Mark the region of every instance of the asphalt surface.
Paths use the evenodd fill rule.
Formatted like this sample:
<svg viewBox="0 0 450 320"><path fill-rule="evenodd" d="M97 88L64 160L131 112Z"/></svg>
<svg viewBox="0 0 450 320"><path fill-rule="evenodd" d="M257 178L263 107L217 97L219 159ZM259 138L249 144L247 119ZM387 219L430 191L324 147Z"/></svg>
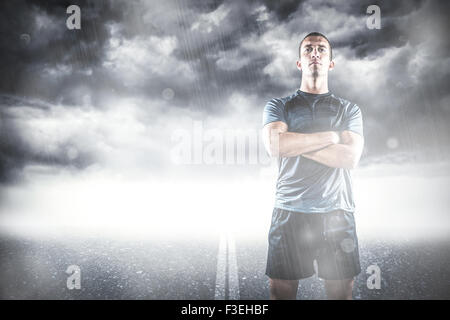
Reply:
<svg viewBox="0 0 450 320"><path fill-rule="evenodd" d="M202 236L124 240L102 238L98 236L36 239L29 237L14 237L3 235L0 239L0 299L196 299L215 299L220 235L214 236ZM362 272L355 280L354 299L450 299L450 239L385 241L359 238ZM268 242L264 236L251 238L234 235L237 266L238 290L240 299L260 300L269 299L268 278L264 275ZM325 294L322 281L314 276L299 283L298 299L325 299ZM381 276L380 288L368 289L367 280L370 276L365 270L371 265L376 265L380 268ZM70 276L66 271L71 264L80 267L80 289L68 289L67 281Z"/></svg>

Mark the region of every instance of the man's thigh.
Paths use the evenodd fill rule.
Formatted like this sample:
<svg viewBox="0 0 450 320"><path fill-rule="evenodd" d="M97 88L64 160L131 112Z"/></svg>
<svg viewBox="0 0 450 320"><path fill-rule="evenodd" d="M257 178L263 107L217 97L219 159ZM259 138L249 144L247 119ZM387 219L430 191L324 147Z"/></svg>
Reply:
<svg viewBox="0 0 450 320"><path fill-rule="evenodd" d="M354 279L352 277L351 279L337 280L325 280L325 287L328 300L329 299L345 300L349 300L352 299L352 295Z"/></svg>
<svg viewBox="0 0 450 320"><path fill-rule="evenodd" d="M270 278L269 285L270 283L270 298L273 299L284 299L282 300L289 299L296 299L298 288L299 280L292 280L272 279Z"/></svg>
<svg viewBox="0 0 450 320"><path fill-rule="evenodd" d="M323 233L324 237L317 256L318 268L318 276L326 280L341 280L352 279L361 272L358 242L356 231L356 227L353 214L345 211L342 211L324 216Z"/></svg>
<svg viewBox="0 0 450 320"><path fill-rule="evenodd" d="M310 220L306 214L275 208L274 207L271 225L268 238L269 242L268 254L266 270L266 274L270 279L291 280L296 280L311 277L314 273L313 263L316 251L313 239L314 235L314 226L310 224Z"/></svg>

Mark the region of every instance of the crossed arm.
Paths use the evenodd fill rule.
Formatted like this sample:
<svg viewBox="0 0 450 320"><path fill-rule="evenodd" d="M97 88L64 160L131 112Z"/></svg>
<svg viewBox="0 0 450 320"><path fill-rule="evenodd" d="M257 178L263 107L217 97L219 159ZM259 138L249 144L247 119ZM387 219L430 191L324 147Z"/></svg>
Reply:
<svg viewBox="0 0 450 320"><path fill-rule="evenodd" d="M330 167L352 169L356 167L360 159L364 144L364 139L359 135L351 131L347 130L341 132L327 131L308 134L288 132L288 128L286 123L279 121L267 124L263 129L263 141L266 149L270 156L292 157L300 155L304 157L318 162Z"/></svg>

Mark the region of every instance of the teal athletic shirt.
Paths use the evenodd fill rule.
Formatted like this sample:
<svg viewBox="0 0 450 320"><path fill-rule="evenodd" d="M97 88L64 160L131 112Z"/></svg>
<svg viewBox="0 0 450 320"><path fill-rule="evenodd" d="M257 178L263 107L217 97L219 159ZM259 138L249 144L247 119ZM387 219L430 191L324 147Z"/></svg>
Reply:
<svg viewBox="0 0 450 320"><path fill-rule="evenodd" d="M278 158L278 177L276 185L275 207L291 211L310 213L323 213L341 209L350 212L355 212L355 207L350 170L342 168L332 168L300 155L300 156ZM274 98L266 104L263 114L263 126L271 122L280 121L287 123L289 132L312 133L323 131L338 131L349 130L363 136L363 122L360 108L355 104L338 97L331 93L319 94L312 94L298 90L293 94L284 98Z"/></svg>

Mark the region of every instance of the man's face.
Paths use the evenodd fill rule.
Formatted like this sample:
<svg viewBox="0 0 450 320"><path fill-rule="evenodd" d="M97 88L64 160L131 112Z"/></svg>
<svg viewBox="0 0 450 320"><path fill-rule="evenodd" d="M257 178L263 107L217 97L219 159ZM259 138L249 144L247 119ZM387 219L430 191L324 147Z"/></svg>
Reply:
<svg viewBox="0 0 450 320"><path fill-rule="evenodd" d="M305 39L302 43L300 50L300 58L297 62L298 69L302 71L304 75L318 76L327 75L328 71L334 67L334 62L330 60L330 47L328 41L324 38L320 36L310 36Z"/></svg>

